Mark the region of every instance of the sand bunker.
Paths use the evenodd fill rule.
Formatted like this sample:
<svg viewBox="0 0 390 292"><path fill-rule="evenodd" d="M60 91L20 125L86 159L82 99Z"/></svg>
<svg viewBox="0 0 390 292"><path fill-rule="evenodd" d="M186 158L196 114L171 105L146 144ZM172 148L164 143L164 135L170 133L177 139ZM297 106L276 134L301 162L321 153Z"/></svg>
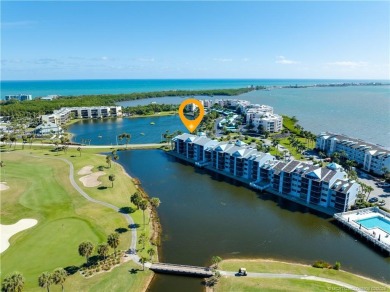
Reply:
<svg viewBox="0 0 390 292"><path fill-rule="evenodd" d="M9 189L9 186L6 185L6 182L1 182L0 185L0 191L3 191Z"/></svg>
<svg viewBox="0 0 390 292"><path fill-rule="evenodd" d="M0 253L4 252L9 246L9 239L15 234L24 230L32 227L37 224L38 221L35 219L22 219L17 222L17 223L10 225L4 225L0 224L0 230L1 240L0 245L1 243L0 249Z"/></svg>
<svg viewBox="0 0 390 292"><path fill-rule="evenodd" d="M94 173L84 176L78 179L83 183L83 185L86 187L95 187L100 185L101 183L98 179L100 176L105 175L105 172L101 171Z"/></svg>
<svg viewBox="0 0 390 292"><path fill-rule="evenodd" d="M91 171L93 167L94 166L88 165L86 166L84 166L78 173L78 175L85 175L92 174L92 171Z"/></svg>

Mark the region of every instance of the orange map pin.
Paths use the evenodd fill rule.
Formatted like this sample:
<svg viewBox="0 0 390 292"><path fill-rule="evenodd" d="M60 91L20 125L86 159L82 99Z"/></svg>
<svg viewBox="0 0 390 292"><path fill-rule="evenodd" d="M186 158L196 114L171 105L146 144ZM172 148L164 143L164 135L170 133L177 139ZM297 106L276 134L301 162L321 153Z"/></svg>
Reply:
<svg viewBox="0 0 390 292"><path fill-rule="evenodd" d="M202 120L204 116L204 108L202 104L199 100L195 99L191 98L193 99L187 99L182 102L179 108L179 115L181 120L186 127L191 133L195 131L196 127L199 125ZM184 109L187 104L194 104L198 107L199 111L199 115L196 119L192 120L187 119L184 114Z"/></svg>

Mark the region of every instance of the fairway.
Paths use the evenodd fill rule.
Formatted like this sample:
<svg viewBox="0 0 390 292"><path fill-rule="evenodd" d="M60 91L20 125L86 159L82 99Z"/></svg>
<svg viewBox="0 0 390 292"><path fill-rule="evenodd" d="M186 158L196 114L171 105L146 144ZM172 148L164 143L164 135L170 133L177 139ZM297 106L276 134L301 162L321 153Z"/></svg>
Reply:
<svg viewBox="0 0 390 292"><path fill-rule="evenodd" d="M103 160L104 156L84 152L82 157L57 155L47 149L15 151L1 154L6 166L2 171L2 175L10 188L1 192L1 212L2 224L12 224L23 218L33 218L38 220L38 224L11 237L9 248L1 254L0 258L2 266L1 275L2 279L11 272L18 271L22 273L25 279L25 291L40 291L37 280L41 273L47 271L51 272L58 267L81 266L86 259L78 254L78 245L83 241L89 240L95 245L106 242L107 235L119 228L125 230L120 236L120 242L119 249L128 249L130 242L130 233L124 216L109 208L88 201L84 198L69 184L69 166L64 162L53 158L64 158L83 165L94 163L98 166L99 159ZM90 291L91 286L98 287L102 285L108 287L117 281L116 277L123 278L128 278L120 287L125 290L133 285L143 287L149 280L151 272L131 274L121 266L108 273L102 273L87 280L77 273L68 277L65 284L65 290L69 287L79 287L76 291ZM119 207L130 205L127 190L135 189L130 178L116 165L115 172L117 179L118 192L112 188L103 193L95 188L85 188L89 195L113 203L119 203ZM60 287L53 286L51 290L60 292ZM132 263L126 263L125 266L138 267ZM141 212L137 212L137 217L141 217ZM77 174L78 166L74 166Z"/></svg>

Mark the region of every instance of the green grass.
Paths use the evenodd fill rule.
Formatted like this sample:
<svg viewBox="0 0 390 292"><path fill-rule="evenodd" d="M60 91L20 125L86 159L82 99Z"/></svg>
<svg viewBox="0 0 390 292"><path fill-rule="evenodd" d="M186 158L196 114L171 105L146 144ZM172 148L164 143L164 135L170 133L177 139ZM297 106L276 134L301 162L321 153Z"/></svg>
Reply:
<svg viewBox="0 0 390 292"><path fill-rule="evenodd" d="M295 291L299 292L304 291L316 291L320 292L325 291L332 291L329 289L336 288L334 292L339 286L328 283L321 282L308 280L290 279L261 279L242 277L223 277L219 282L216 287L215 291L230 292L243 291L247 292L270 291ZM345 291L351 291L346 289Z"/></svg>
<svg viewBox="0 0 390 292"><path fill-rule="evenodd" d="M320 269L305 265L272 261L263 260L259 259L260 260L225 260L220 263L219 269L229 271L237 271L241 267L245 267L248 272L271 273L286 273L315 276L337 280L359 287L379 287L389 289L389 287L382 283L355 275L344 271L338 271L330 269ZM238 290L238 285L245 285L245 283L237 282L235 281L240 278L229 279L226 284L224 277L218 286L225 287L224 290L218 288L217 291L233 291L236 287ZM275 279L267 279L270 283L270 288L266 288L274 291L284 289L290 286L284 286L287 282L281 281L281 286L277 286L278 281ZM297 287L306 287L307 280L296 280ZM253 283L248 285L248 290L244 289L238 291L251 291ZM254 281L263 282L265 279L253 279ZM321 287L330 287L332 284L326 284L326 286L318 286ZM288 290L292 292L297 290ZM229 290L231 286L233 290ZM225 285L230 285L226 288ZM309 290L312 291L311 287ZM314 287L313 289L318 289Z"/></svg>
<svg viewBox="0 0 390 292"><path fill-rule="evenodd" d="M6 181L10 189L2 192L1 197L1 214L2 224L12 224L23 218L34 218L38 220L38 225L14 235L10 240L11 245L0 257L2 267L1 278L14 271L20 271L26 279L25 291L41 291L37 284L37 278L43 271L51 271L58 267L79 266L85 262L85 258L78 255L78 244L85 240L89 240L95 244L105 242L108 234L113 232L118 228L127 228L127 223L122 215L113 210L87 201L73 189L69 182L69 166L62 161L46 158L51 157L66 158L74 163L76 173L83 166L91 164L97 167L106 158L95 154L96 150L85 150L80 158L76 150L70 149L67 154L50 152L50 148L34 147L30 151L29 147L23 151L19 150L1 154L6 166L2 170L2 181ZM129 287L137 287L142 289L149 278L152 272L139 272L135 275L130 275L127 269L121 266L108 273L102 273L87 280L77 273L67 279L65 287L81 287L72 291L93 291L92 287L105 287L123 285L124 291ZM115 173L116 177L114 188L108 188L102 191L95 188L83 188L90 196L120 206L130 206L129 193L135 190L132 180L124 173L119 165L115 165L109 170L105 170L107 174L102 183L112 185L108 180L108 173ZM119 249L127 249L130 243L130 230L120 234L120 244ZM138 224L142 224L142 212L138 211L132 214ZM125 283L120 284L120 279L128 277ZM74 179L82 186L78 179L77 173ZM31 154L42 157L36 159ZM149 225L144 229L149 233ZM145 220L148 222L148 212ZM147 244L145 250L151 245ZM130 262L124 265L129 266Z"/></svg>

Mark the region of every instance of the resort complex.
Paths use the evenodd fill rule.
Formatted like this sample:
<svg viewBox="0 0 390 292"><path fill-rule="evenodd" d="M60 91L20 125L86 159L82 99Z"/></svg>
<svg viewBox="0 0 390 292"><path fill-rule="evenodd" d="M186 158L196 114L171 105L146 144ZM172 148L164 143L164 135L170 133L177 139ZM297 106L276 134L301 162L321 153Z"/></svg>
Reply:
<svg viewBox="0 0 390 292"><path fill-rule="evenodd" d="M220 142L208 138L203 135L182 134L173 138L174 148L171 153L175 156L191 163L245 183L256 189L263 190L325 213L330 214L347 211L354 203L360 187L355 181L348 179L347 173L338 164L332 163L325 167L320 167L304 162L293 160L286 162L278 160L270 154L257 151L254 147L246 144L239 140L235 142Z"/></svg>
<svg viewBox="0 0 390 292"><path fill-rule="evenodd" d="M379 145L371 143L358 139L349 137L345 135L326 132L318 135L316 143L316 148L321 151L324 151L328 156L335 152L342 153L347 159L355 161L362 169L368 172L372 172L378 175L383 175L386 171L390 170L390 151Z"/></svg>
<svg viewBox="0 0 390 292"><path fill-rule="evenodd" d="M51 114L47 115L42 115L41 118L42 122L48 122L60 125L64 124L70 121L71 117L78 118L94 118L117 117L122 117L122 106L97 106L95 107L69 107L63 108L56 110Z"/></svg>

